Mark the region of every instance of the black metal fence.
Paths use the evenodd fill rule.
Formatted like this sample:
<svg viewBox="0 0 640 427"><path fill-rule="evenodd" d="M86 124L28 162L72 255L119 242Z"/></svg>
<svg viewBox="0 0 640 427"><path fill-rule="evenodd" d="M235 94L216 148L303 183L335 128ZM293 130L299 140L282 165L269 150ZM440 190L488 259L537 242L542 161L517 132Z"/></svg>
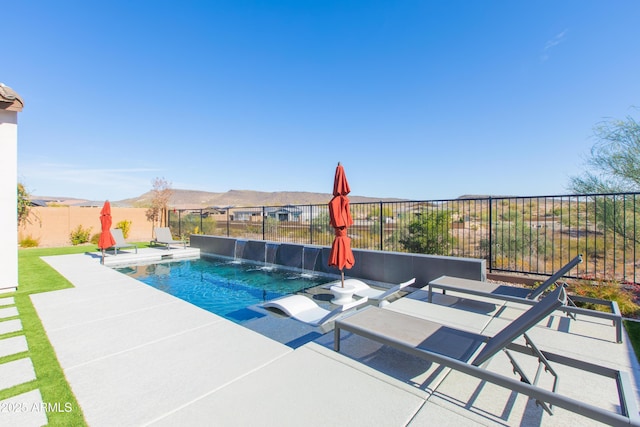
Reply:
<svg viewBox="0 0 640 427"><path fill-rule="evenodd" d="M497 197L442 200L363 203L351 203L351 211L354 223L349 229L352 247L362 249L435 254L486 259L490 271L550 275L578 254L583 254L584 262L572 271L575 277L637 283L640 279L640 234L640 193L600 194L523 197ZM327 246L333 242L333 230L329 224L328 204L316 205L301 205L175 210L169 212L169 224L175 235L203 234Z"/></svg>

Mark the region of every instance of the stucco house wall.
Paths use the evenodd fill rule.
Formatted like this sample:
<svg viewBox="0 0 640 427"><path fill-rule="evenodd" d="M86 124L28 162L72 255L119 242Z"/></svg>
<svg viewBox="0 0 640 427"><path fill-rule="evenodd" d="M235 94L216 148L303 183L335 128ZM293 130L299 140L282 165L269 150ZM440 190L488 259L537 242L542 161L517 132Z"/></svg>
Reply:
<svg viewBox="0 0 640 427"><path fill-rule="evenodd" d="M3 155L0 155L0 236L2 236L0 247L0 259L2 259L2 269L0 269L0 289L18 287L17 222L17 162L18 126L18 113L23 109L23 101L12 89L0 83L0 151Z"/></svg>

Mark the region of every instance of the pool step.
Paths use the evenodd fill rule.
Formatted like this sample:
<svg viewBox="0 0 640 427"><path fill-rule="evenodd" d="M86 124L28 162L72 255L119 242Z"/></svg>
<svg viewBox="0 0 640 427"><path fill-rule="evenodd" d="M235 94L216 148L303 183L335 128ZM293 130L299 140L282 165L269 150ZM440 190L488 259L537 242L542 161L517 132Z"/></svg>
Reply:
<svg viewBox="0 0 640 427"><path fill-rule="evenodd" d="M164 260L175 259L191 259L200 257L200 248L186 248L168 249L160 248L151 248L139 249L137 254L132 252L119 251L117 255L107 254L104 259L104 265L109 266L117 266L131 264L139 264L150 263Z"/></svg>

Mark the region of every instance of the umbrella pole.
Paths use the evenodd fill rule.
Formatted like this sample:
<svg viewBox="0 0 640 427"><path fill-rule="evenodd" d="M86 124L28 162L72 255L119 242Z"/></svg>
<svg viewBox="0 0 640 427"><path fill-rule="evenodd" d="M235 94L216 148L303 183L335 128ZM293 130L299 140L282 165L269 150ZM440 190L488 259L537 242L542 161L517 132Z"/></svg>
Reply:
<svg viewBox="0 0 640 427"><path fill-rule="evenodd" d="M105 251L103 248L102 251L101 264L104 264L105 252Z"/></svg>
<svg viewBox="0 0 640 427"><path fill-rule="evenodd" d="M345 271L341 270L341 283L343 289L344 287L344 272Z"/></svg>

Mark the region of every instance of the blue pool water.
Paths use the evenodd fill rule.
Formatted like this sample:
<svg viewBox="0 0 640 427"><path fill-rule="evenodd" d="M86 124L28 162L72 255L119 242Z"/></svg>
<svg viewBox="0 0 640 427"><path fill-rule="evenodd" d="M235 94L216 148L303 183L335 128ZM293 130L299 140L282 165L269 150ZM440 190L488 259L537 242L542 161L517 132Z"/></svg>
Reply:
<svg viewBox="0 0 640 427"><path fill-rule="evenodd" d="M330 281L326 276L307 274L294 271L280 270L267 266L250 263L238 263L224 258L201 258L193 260L185 260L145 265L115 268L119 271L158 289L240 324L256 316L256 312L247 308L281 296L298 292Z"/></svg>

